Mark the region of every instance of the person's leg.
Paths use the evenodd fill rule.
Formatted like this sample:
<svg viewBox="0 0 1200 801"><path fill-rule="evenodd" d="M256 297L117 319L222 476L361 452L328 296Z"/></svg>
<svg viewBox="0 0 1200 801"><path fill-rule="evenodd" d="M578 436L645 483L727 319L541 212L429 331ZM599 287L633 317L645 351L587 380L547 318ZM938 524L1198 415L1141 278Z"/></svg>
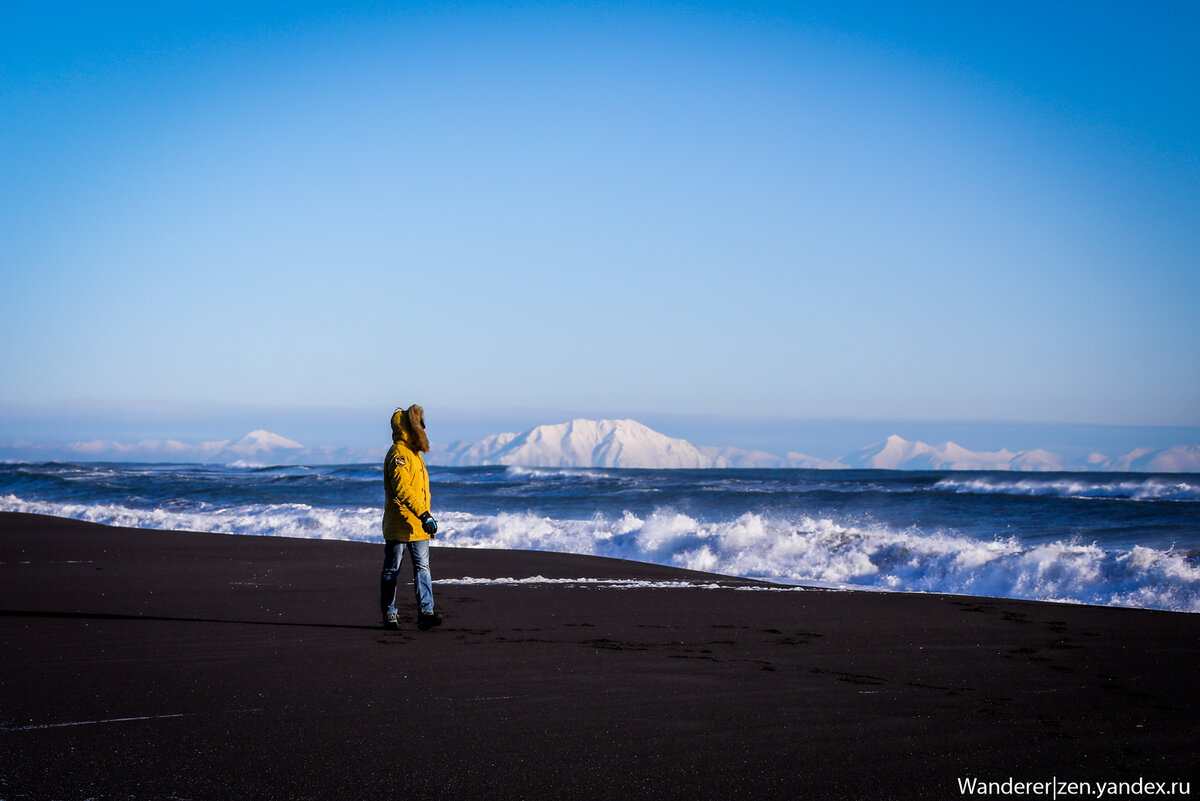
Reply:
<svg viewBox="0 0 1200 801"><path fill-rule="evenodd" d="M403 553L403 543L390 541L385 544L385 552L380 585L380 602L381 612L386 620L389 612L396 612L395 601L397 586L397 577Z"/></svg>
<svg viewBox="0 0 1200 801"><path fill-rule="evenodd" d="M419 614L424 615L433 614L434 606L430 565L430 555L429 540L419 540L407 544L412 564L416 600L419 608Z"/></svg>

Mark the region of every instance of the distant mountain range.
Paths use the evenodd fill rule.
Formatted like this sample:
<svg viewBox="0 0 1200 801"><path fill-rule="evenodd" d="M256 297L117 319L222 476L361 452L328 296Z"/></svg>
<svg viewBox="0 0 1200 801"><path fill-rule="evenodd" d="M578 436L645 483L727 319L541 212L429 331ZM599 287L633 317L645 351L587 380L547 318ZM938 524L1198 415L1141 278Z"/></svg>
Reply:
<svg viewBox="0 0 1200 801"><path fill-rule="evenodd" d="M1115 458L1094 453L1081 460L1069 460L1045 450L976 452L951 442L936 446L921 442L910 442L896 435L836 460L826 460L793 451L781 456L765 452L726 447L696 447L685 440L668 437L634 420L576 420L566 423L538 426L519 434L496 434L473 443L461 442L435 449L430 455L430 463L449 465L518 465L536 467L709 468L760 468L1066 471L1200 472L1200 446L1181 446L1157 450L1140 449Z"/></svg>
<svg viewBox="0 0 1200 801"><path fill-rule="evenodd" d="M434 449L430 456L430 463L457 466L486 465L515 465L531 467L602 467L667 469L676 468L783 467L836 468L844 465L796 453L781 457L769 453L728 447L698 447L685 440L666 436L634 420L595 420L577 419L566 423L538 426L519 434L505 433L489 436L474 443L460 442Z"/></svg>
<svg viewBox="0 0 1200 801"><path fill-rule="evenodd" d="M61 445L50 445L21 442L0 445L0 457L8 460L31 461L88 461L214 463L253 466L265 465L326 464L369 462L381 459L387 448L341 448L325 447L309 448L283 436L259 428L236 441L228 440L187 443L175 440L144 439L134 443L125 443L109 440L93 440Z"/></svg>
<svg viewBox="0 0 1200 801"><path fill-rule="evenodd" d="M1155 450L1139 449L1113 458L1096 452L1080 459L1067 459L1046 450L1010 451L972 451L951 441L938 446L894 436L832 461L794 452L780 455L731 447L698 447L683 439L669 437L633 420L578 420L535 427L523 432L494 434L477 441L434 446L427 459L431 464L453 466L496 465L571 468L784 468L839 469L1162 472L1200 472L1200 445L1180 446ZM143 440L129 445L103 439L55 447L24 442L0 444L0 457L25 461L80 460L103 461L201 462L251 465L332 464L380 461L387 448L311 448L260 428L237 441L228 440L188 444L174 440Z"/></svg>
<svg viewBox="0 0 1200 801"><path fill-rule="evenodd" d="M840 462L846 467L865 469L1060 471L1159 472L1200 472L1200 446L1178 446L1159 450L1139 449L1121 456L1110 458L1098 453L1072 460L1042 449L1013 452L1006 449L989 452L971 451L950 441L936 447L922 442L910 442L894 434L883 441L841 458Z"/></svg>
<svg viewBox="0 0 1200 801"><path fill-rule="evenodd" d="M632 420L593 420L578 419L565 423L538 426L519 434L500 434L487 437L475 443L460 443L431 455L431 462L458 465L480 465L495 464L546 467L706 468L712 466L713 460L687 441L666 436Z"/></svg>

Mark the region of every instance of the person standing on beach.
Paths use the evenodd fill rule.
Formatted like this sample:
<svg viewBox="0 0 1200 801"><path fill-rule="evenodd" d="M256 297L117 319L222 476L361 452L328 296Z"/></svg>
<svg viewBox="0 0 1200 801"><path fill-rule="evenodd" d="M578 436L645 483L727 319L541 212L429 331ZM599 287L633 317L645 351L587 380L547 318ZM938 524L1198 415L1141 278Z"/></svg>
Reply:
<svg viewBox="0 0 1200 801"><path fill-rule="evenodd" d="M398 408L391 417L392 445L384 459L385 502L382 525L385 542L385 552L381 581L381 607L384 627L391 629L399 629L399 614L395 604L398 575L403 555L407 550L412 566L418 612L417 627L423 631L439 625L444 618L434 610L430 564L430 541L436 534L437 524L431 513L431 501L428 472L422 454L429 451L423 408L413 404L408 409Z"/></svg>

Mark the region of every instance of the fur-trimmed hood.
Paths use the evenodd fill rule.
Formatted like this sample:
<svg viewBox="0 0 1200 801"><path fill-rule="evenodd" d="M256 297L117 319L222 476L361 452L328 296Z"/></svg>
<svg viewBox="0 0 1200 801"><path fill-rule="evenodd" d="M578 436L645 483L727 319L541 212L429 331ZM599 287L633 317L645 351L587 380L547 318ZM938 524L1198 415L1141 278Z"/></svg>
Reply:
<svg viewBox="0 0 1200 801"><path fill-rule="evenodd" d="M406 409L398 407L391 417L392 442L401 442L415 452L428 452L430 447L425 428L425 421L423 409L420 405L415 404Z"/></svg>

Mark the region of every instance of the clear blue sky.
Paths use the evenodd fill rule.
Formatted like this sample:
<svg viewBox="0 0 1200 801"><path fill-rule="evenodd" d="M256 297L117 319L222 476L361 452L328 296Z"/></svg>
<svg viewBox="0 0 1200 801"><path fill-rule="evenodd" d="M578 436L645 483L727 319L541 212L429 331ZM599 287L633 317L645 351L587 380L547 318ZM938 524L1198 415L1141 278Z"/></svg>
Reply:
<svg viewBox="0 0 1200 801"><path fill-rule="evenodd" d="M1194 3L637 4L137 3L5 3L0 16L0 402L11 410L78 401L384 409L415 401L464 416L541 408L592 416L731 415L741 419L844 418L1200 426L1200 7Z"/></svg>

